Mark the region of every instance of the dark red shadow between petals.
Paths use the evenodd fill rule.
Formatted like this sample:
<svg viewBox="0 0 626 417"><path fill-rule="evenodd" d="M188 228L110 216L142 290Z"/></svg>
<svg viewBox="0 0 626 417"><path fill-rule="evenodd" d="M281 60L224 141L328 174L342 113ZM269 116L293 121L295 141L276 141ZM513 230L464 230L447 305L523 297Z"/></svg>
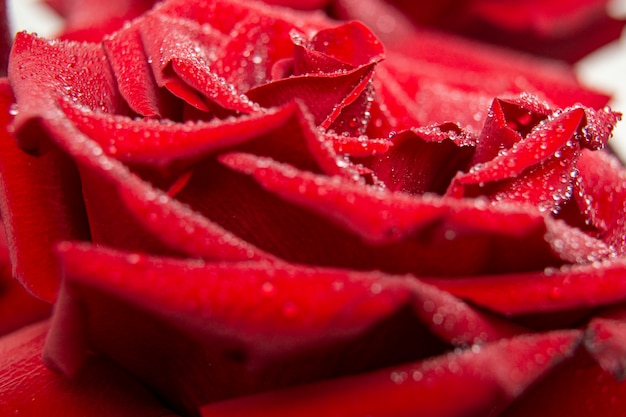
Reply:
<svg viewBox="0 0 626 417"><path fill-rule="evenodd" d="M117 417L121 415L130 415L140 417L175 417L175 413L165 407L139 382L114 364L100 357L92 356L87 359L83 371L75 380L71 381L45 367L41 359L41 353L48 330L50 326L48 322L40 322L0 338L0 384L2 391L0 398L0 415L12 415L66 417L78 417L88 415L96 417Z"/></svg>
<svg viewBox="0 0 626 417"><path fill-rule="evenodd" d="M229 417L246 416L252 413L259 416L309 416L356 417L366 415L404 416L415 415L430 417L460 417L494 415L513 401L527 388L547 374L560 363L572 355L580 338L580 333L575 331L565 331L518 337L453 354L432 358L420 363L414 363L347 378L342 378L209 405L202 408L202 416Z"/></svg>

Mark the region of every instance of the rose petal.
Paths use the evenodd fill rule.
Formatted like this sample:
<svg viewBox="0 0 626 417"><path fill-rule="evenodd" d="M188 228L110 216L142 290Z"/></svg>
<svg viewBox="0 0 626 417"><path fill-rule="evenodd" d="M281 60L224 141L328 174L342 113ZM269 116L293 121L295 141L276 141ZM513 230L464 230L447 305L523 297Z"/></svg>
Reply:
<svg viewBox="0 0 626 417"><path fill-rule="evenodd" d="M234 85L239 92L246 92L252 88L270 81L273 67L279 60L294 57L294 45L290 36L290 30L295 30L294 22L286 21L271 16L255 14L238 23L230 32L231 37L220 50L213 69L228 82Z"/></svg>
<svg viewBox="0 0 626 417"><path fill-rule="evenodd" d="M570 145L565 146L553 155L536 166L530 168L522 174L516 177L498 182L487 189L491 188L489 198L493 201L500 202L505 201L523 204L530 204L537 207L542 211L550 211L557 214L563 205L567 202L572 195L576 173L576 163L581 149L575 142Z"/></svg>
<svg viewBox="0 0 626 417"><path fill-rule="evenodd" d="M189 2L185 0L173 0L159 4L156 10L160 13L164 13L173 16L195 20L202 24L207 23L228 35L238 23L244 21L249 17L258 16L266 16L289 22L297 22L303 32L309 34L316 33L319 29L330 27L333 21L323 14L314 14L294 11L293 9L270 6L261 2L252 2L237 0L205 1Z"/></svg>
<svg viewBox="0 0 626 417"><path fill-rule="evenodd" d="M584 110L580 108L575 108L564 113L549 121L545 125L539 126L535 129L523 140L514 144L511 148L501 153L491 160L481 165L474 167L471 171L456 178L457 182L461 184L477 184L517 177L526 169L548 158L564 147L567 141L572 139L583 120Z"/></svg>
<svg viewBox="0 0 626 417"><path fill-rule="evenodd" d="M243 189L234 193L236 200L225 200L219 205L256 213L255 225L271 225L274 250L280 250L281 257L299 262L350 267L360 269L381 269L389 272L446 275L462 275L485 272L530 270L560 263L546 246L544 219L535 212L489 209L474 203L428 197L416 198L400 193L392 193L335 177L326 177L304 172L268 159L244 154L228 154L219 158L222 163L234 170L252 176L262 189L246 182L243 177L237 177L237 183L230 181L219 195L227 199L227 191L238 185ZM321 242L331 241L332 252ZM292 251L294 247L301 248L304 243L307 250ZM259 241L264 238L262 234L253 241ZM455 259L454 263L447 262L451 256ZM243 220L250 216L239 214ZM207 210L205 215L212 216L212 212ZM223 179L226 174L219 171Z"/></svg>
<svg viewBox="0 0 626 417"><path fill-rule="evenodd" d="M146 120L135 120L128 117L90 111L74 106L69 102L62 102L61 107L68 118L81 132L102 147L103 151L121 161L132 166L147 166L169 176L178 174L200 160L217 151L234 147L270 132L274 132L287 124L297 111L295 105L288 105L282 108L271 109L266 112L229 119L204 122L178 124Z"/></svg>
<svg viewBox="0 0 626 417"><path fill-rule="evenodd" d="M66 417L90 415L96 417L113 417L123 415L131 415L141 417L175 417L174 413L162 406L158 400L137 381L110 361L94 356L87 359L83 373L74 381L70 381L46 368L41 360L41 352L49 326L49 322L41 322L0 338L0 384L3 394L0 399L0 415L16 415Z"/></svg>
<svg viewBox="0 0 626 417"><path fill-rule="evenodd" d="M495 72L487 76L479 71L471 71L457 66L443 65L436 61L410 58L401 51L389 53L389 57L382 65L387 72L386 77L392 77L402 87L403 95L410 101L417 105L419 118L422 124L441 123L447 121L457 122L475 132L480 132L484 122L488 115L488 105L494 97L507 96L527 91L541 93L527 85L518 85L515 78Z"/></svg>
<svg viewBox="0 0 626 417"><path fill-rule="evenodd" d="M248 243L244 242L217 225L208 221L181 204L173 200L164 192L143 181L118 162L106 156L101 148L84 136L58 111L55 118L45 119L45 128L64 151L72 156L81 169L82 180L91 185L85 188L85 200L88 210L93 241L134 250L150 250L156 253L181 253L213 259L267 259L271 257ZM117 214L115 218L110 217L112 212Z"/></svg>
<svg viewBox="0 0 626 417"><path fill-rule="evenodd" d="M603 108L609 100L606 95L584 88L577 80L570 66L554 61L531 57L508 50L437 31L420 29L388 46L389 55L395 50L407 57L433 63L450 68L456 68L465 72L466 76L473 73L482 78L496 77L511 81L523 90L541 94L546 99L558 107L564 108L579 103L592 108Z"/></svg>
<svg viewBox="0 0 626 417"><path fill-rule="evenodd" d="M27 292L23 286L18 281L13 278L11 268L5 233L4 232L4 226L0 223L0 337L29 324L45 319L50 315L52 307L50 304L40 301Z"/></svg>
<svg viewBox="0 0 626 417"><path fill-rule="evenodd" d="M150 258L137 254L111 251L90 246L65 244L58 248L66 284L57 305L53 329L46 348L47 363L70 375L78 372L87 350L96 349L129 370L179 409L188 411L206 402L385 365L441 352L447 345L432 335L426 326L416 319L411 308L412 292L397 279L385 280L381 274L356 274L348 271L301 267L287 264L249 263L206 264L197 261ZM483 337L510 330L474 314L467 319L488 332ZM470 336L480 339L481 335L460 324L462 341L469 329ZM450 308L440 313L453 325L455 318ZM443 305L435 298L431 303L436 309Z"/></svg>
<svg viewBox="0 0 626 417"><path fill-rule="evenodd" d="M6 1L2 1L0 4L0 76L5 77L9 57L12 44L12 37L7 14Z"/></svg>
<svg viewBox="0 0 626 417"><path fill-rule="evenodd" d="M134 112L142 116L155 118L160 117L166 117L172 114L171 108L172 104L159 89L152 74L140 35L138 24L130 24L103 40L103 46L115 76L120 93Z"/></svg>
<svg viewBox="0 0 626 417"><path fill-rule="evenodd" d="M473 159L474 164L486 162L496 157L503 149L509 149L516 143L521 141L535 127L549 116L552 112L548 103L540 101L537 97L527 94L523 94L517 99L494 99L484 125L481 130L476 152Z"/></svg>
<svg viewBox="0 0 626 417"><path fill-rule="evenodd" d="M600 306L622 302L626 299L626 284L623 279L626 268L626 264L623 259L600 262L583 265L565 266L558 269L549 269L539 272L522 273L502 275L466 277L462 279L424 279L429 283L460 298L487 309L508 316L527 314L539 314L545 312L563 311Z"/></svg>
<svg viewBox="0 0 626 417"><path fill-rule="evenodd" d="M38 118L45 117L48 110L54 106L60 95L92 109L98 109L110 113L117 113L122 110L114 76L110 69L103 47L99 44L77 43L55 40L47 40L21 31L16 36L11 54L8 78L15 95L19 110L14 123L20 146L29 151L36 151L43 136L37 125Z"/></svg>
<svg viewBox="0 0 626 417"><path fill-rule="evenodd" d="M373 137L384 137L391 136L398 131L428 124L421 119L423 109L408 96L404 91L403 87L389 74L384 65L379 65L376 70L375 76L373 82L375 89L376 98L372 109L378 112L378 115L373 115L373 122L379 125L368 126L369 130L378 133L371 136ZM378 134L380 128L383 134Z"/></svg>
<svg viewBox="0 0 626 417"><path fill-rule="evenodd" d="M463 348L473 345L480 345L530 332L527 329L495 315L491 315L482 310L477 309L446 292L409 276L401 284L411 290L413 298L412 302L414 314L428 327L430 331L444 341L454 346ZM393 276L388 276L383 279L390 281Z"/></svg>
<svg viewBox="0 0 626 417"><path fill-rule="evenodd" d="M573 63L602 46L618 38L624 25L623 21L607 16L607 0L593 1L582 0L573 2L548 1L510 2L489 1L481 2L472 2L470 10L466 10L466 23L452 30L486 41Z"/></svg>
<svg viewBox="0 0 626 417"><path fill-rule="evenodd" d="M373 139L365 137L360 137L346 136L329 133L328 132L324 134L326 140L332 141L335 152L340 155L344 155L356 158L362 158L385 153L393 146L391 141L387 139Z"/></svg>
<svg viewBox="0 0 626 417"><path fill-rule="evenodd" d="M403 131L389 140L394 144L384 155L371 158L371 162L364 162L386 186L390 191L400 191L415 194L422 194L428 192L443 194L451 181L458 171L467 171L474 148L467 142L472 142L471 135L464 132L455 125L450 124Z"/></svg>
<svg viewBox="0 0 626 417"><path fill-rule="evenodd" d="M524 138L512 144L511 148L504 148L491 160L473 166L469 172L460 174L455 177L447 192L452 197L486 195L494 201L511 201L534 205L543 211L552 211L556 213L571 198L577 173L576 162L580 153L580 148L577 142L579 127L584 121L584 109L575 108L538 125Z"/></svg>
<svg viewBox="0 0 626 417"><path fill-rule="evenodd" d="M45 3L51 7L64 18L64 26L60 36L65 39L78 41L99 42L107 35L122 27L126 23L149 9L157 1L153 0L115 0L104 3L96 0L46 0Z"/></svg>
<svg viewBox="0 0 626 417"><path fill-rule="evenodd" d="M344 108L359 98L370 81L374 65L368 64L344 73L324 74L305 76L296 76L271 82L254 88L246 93L247 97L251 100L266 108L280 106L293 101L296 97L303 102L314 116L315 124L329 128Z"/></svg>
<svg viewBox="0 0 626 417"><path fill-rule="evenodd" d="M551 374L529 389L523 396L500 415L506 417L521 417L530 415L542 417L548 417L558 415L599 415L611 417L620 417L626 404L626 384L618 380L611 374L605 371L587 354L586 350L581 349L575 357L554 370Z"/></svg>
<svg viewBox="0 0 626 417"><path fill-rule="evenodd" d="M554 220L551 218L547 218L546 223L548 227L548 232L545 236L546 241L550 243L553 251L562 259L568 263L573 264L582 264L615 258L618 254L615 248L577 228L569 225L561 220Z"/></svg>
<svg viewBox="0 0 626 417"><path fill-rule="evenodd" d="M623 381L626 377L626 323L623 321L604 318L593 318L587 327L587 332L585 342L587 348L591 354L604 370L611 373L618 379Z"/></svg>
<svg viewBox="0 0 626 417"><path fill-rule="evenodd" d="M626 172L619 161L606 153L583 151L577 165L580 174L575 185L574 198L580 211L584 216L585 221L599 230L601 238L608 244L612 245L620 254L624 254L626 250L626 225L624 221L624 213L626 213Z"/></svg>
<svg viewBox="0 0 626 417"><path fill-rule="evenodd" d="M57 273L58 268L52 250L53 242L66 239L88 239L89 232L80 185L75 164L64 154L55 148L36 158L20 150L9 126L12 118L10 113L15 111L13 94L5 78L0 84L0 162L1 169L0 182L0 206L7 235L8 245L12 262L12 273L29 292L41 299L49 302L55 299L58 284Z"/></svg>
<svg viewBox="0 0 626 417"><path fill-rule="evenodd" d="M331 29L326 29L318 31L311 41L311 45L314 50L323 53L350 65L356 67L368 64L372 62L378 62L384 57L384 49L383 45L376 37L367 26L360 22L356 21L352 21Z"/></svg>
<svg viewBox="0 0 626 417"><path fill-rule="evenodd" d="M342 20L357 20L365 23L368 27L372 29L385 45L389 46L400 41L413 34L414 28L414 23L398 9L385 0L368 0L368 6L363 8L362 1L356 0L334 0L329 8L332 15L337 17Z"/></svg>
<svg viewBox="0 0 626 417"><path fill-rule="evenodd" d="M359 87L344 100L340 104L327 118L320 126L323 131L332 132L340 132L341 135L360 136L365 134L371 121L371 115L370 110L375 99L375 92L373 88L373 79L366 79L362 81ZM358 94L359 90L362 93Z"/></svg>
<svg viewBox="0 0 626 417"><path fill-rule="evenodd" d="M229 111L251 113L255 107L230 84L211 70L212 56L225 39L219 33L191 20L182 24L179 19L160 13L152 13L143 17L140 24L140 31L148 59L152 64L153 72L158 85L167 88L170 92L198 109L208 111L211 103Z"/></svg>
<svg viewBox="0 0 626 417"><path fill-rule="evenodd" d="M286 416L290 415L309 416L355 416L372 415L401 416L412 415L445 417L476 415L487 415L501 410L531 385L549 372L560 362L571 355L580 337L580 332L572 331L523 336L484 346L476 351L469 349L463 352L433 358L423 362L386 369L362 375L323 382L223 402L205 406L201 410L202 416L246 416L252 413L259 416Z"/></svg>

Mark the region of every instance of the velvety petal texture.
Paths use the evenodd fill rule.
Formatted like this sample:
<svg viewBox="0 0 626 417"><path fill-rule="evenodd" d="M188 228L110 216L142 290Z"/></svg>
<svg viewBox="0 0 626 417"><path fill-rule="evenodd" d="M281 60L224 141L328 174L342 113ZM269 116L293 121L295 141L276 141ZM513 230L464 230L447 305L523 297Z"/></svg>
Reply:
<svg viewBox="0 0 626 417"><path fill-rule="evenodd" d="M0 339L0 384L3 394L0 399L0 412L5 415L60 416L83 416L88 409L90 415L112 417L121 415L174 417L175 415L162 406L142 385L112 363L99 357L91 357L86 364L84 373L75 381L69 381L45 367L40 358L43 344L50 324L45 321L31 325Z"/></svg>
<svg viewBox="0 0 626 417"><path fill-rule="evenodd" d="M66 22L57 38L17 32L10 49L7 78L0 80L0 213L0 414L127 416L491 416L563 415L620 416L626 366L626 170L606 148L621 115L606 106L610 97L582 86L570 65L477 42L484 33L498 33L505 43L526 35L525 49L542 53L568 39L572 46L551 55L573 60L609 39L620 23L606 17L603 1L547 2L444 1L436 3L372 0L245 1L241 0L90 1L48 0Z"/></svg>

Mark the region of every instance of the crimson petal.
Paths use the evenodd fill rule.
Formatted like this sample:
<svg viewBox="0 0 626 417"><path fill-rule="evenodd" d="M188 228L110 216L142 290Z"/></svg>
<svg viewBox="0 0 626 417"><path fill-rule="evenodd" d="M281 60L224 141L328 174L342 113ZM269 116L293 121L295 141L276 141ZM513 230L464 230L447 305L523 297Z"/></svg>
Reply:
<svg viewBox="0 0 626 417"><path fill-rule="evenodd" d="M208 155L224 149L236 146L280 128L296 113L296 106L292 105L231 119L192 123L174 123L146 120L135 120L128 117L112 115L106 113L87 111L68 102L61 102L61 107L68 118L81 132L102 147L103 151L119 160L132 166L140 165L157 169L165 174L176 175Z"/></svg>
<svg viewBox="0 0 626 417"><path fill-rule="evenodd" d="M228 82L234 85L238 91L245 92L256 86L267 83L271 80L272 65L281 60L293 57L294 51L294 45L289 35L290 31L295 29L294 23L266 15L253 15L236 25L231 32L231 37L220 50L213 69Z"/></svg>
<svg viewBox="0 0 626 417"><path fill-rule="evenodd" d="M626 260L616 259L582 265L564 266L559 269L548 269L540 272L520 273L504 275L466 277L462 279L448 279L436 278L424 280L462 299L487 309L507 316L571 310L583 308L597 307L626 301L626 283L623 278L626 271Z"/></svg>
<svg viewBox="0 0 626 417"><path fill-rule="evenodd" d="M160 13L196 20L201 24L207 23L220 30L223 34L228 34L240 23L254 16L266 16L289 22L298 22L301 29L306 33L313 33L323 28L331 26L332 21L322 14L315 14L298 12L288 8L269 6L261 2L251 2L243 0L201 1L191 3L185 0L174 0L161 3L155 9Z"/></svg>
<svg viewBox="0 0 626 417"><path fill-rule="evenodd" d="M133 111L142 116L155 118L167 116L169 112L165 107L165 102L150 69L137 24L130 24L103 40L103 45L115 76L120 93Z"/></svg>
<svg viewBox="0 0 626 417"><path fill-rule="evenodd" d="M580 174L575 185L574 198L587 223L592 225L600 231L600 237L606 242L616 248L620 254L626 253L626 225L624 219L626 211L626 172L617 159L606 153L598 152L583 151L577 166Z"/></svg>
<svg viewBox="0 0 626 417"><path fill-rule="evenodd" d="M94 241L133 250L151 250L157 253L185 253L189 255L210 258L235 260L254 259L265 259L272 258L250 244L240 240L222 228L195 213L188 208L172 199L164 192L151 186L130 172L127 168L117 161L108 157L98 145L84 136L64 117L60 109L54 117L45 120L45 128L64 151L73 157L80 169L83 182L90 185L85 188L85 198L92 234ZM116 213L115 219L111 218L111 213Z"/></svg>
<svg viewBox="0 0 626 417"><path fill-rule="evenodd" d="M203 416L230 417L254 415L259 416L304 416L354 417L368 415L402 416L417 415L428 417L459 417L492 415L503 409L531 385L551 371L559 363L571 356L580 338L580 331L564 331L551 333L523 336L487 345L475 350L469 349L463 352L438 357L419 363L409 364L357 376L332 380L204 406L201 410Z"/></svg>
<svg viewBox="0 0 626 417"><path fill-rule="evenodd" d="M471 74L481 78L496 77L513 82L522 90L537 93L541 92L541 97L561 108L565 108L579 103L592 108L602 108L607 104L609 96L584 88L577 80L570 66L554 61L531 57L504 49L491 46L452 35L426 29L418 29L414 33L404 37L390 47L390 54L396 51L406 57L421 60L450 68L455 68L464 71L466 78Z"/></svg>
<svg viewBox="0 0 626 417"><path fill-rule="evenodd" d="M30 293L43 300L50 302L55 299L58 284L57 275L57 264L52 252L52 242L67 239L89 239L89 231L76 166L64 153L55 148L38 157L27 154L19 148L14 137L10 132L11 114L14 97L5 78L0 84L0 164L2 171L0 178L0 206L5 227L12 264L12 273Z"/></svg>
<svg viewBox="0 0 626 417"><path fill-rule="evenodd" d="M486 162L494 158L504 149L508 149L521 140L538 124L549 116L552 112L548 104L539 100L534 96L523 94L517 100L496 98L492 102L488 116L482 129L473 160L474 164Z"/></svg>
<svg viewBox="0 0 626 417"><path fill-rule="evenodd" d="M315 74L304 76L296 76L271 82L254 88L246 93L248 98L264 107L271 107L280 106L293 101L296 97L305 104L314 117L315 124L328 128L339 116L343 108L347 106L359 98L369 83L373 73L374 64L367 64L350 71L330 74Z"/></svg>
<svg viewBox="0 0 626 417"><path fill-rule="evenodd" d="M166 88L173 94L200 110L209 111L211 102L224 109L237 112L251 113L255 107L229 83L210 70L210 65L213 60L211 50L215 54L225 38L221 33L207 28L192 20L181 23L181 19L160 13L151 13L143 17L140 23L141 36L158 85ZM154 36L155 32L164 36Z"/></svg>
<svg viewBox="0 0 626 417"><path fill-rule="evenodd" d="M426 357L446 349L448 345L436 338L412 313L412 291L402 280L386 278L380 274L358 274L354 272L260 262L207 264L199 261L158 258L69 243L59 246L60 263L64 271L65 285L58 302L45 352L47 363L69 375L76 375L89 351L96 349L136 375L171 403L188 412L201 404L234 396L395 363L413 358ZM463 332L460 341L494 337L511 331L474 313L467 320L478 325L476 330L458 323ZM430 314L448 304L440 313L450 328L456 326L454 306L433 298ZM431 299L424 293L422 302Z"/></svg>
<svg viewBox="0 0 626 417"><path fill-rule="evenodd" d="M37 150L42 134L33 123L39 118L46 116L46 112L55 105L60 95L91 109L98 109L108 113L119 113L122 108L114 76L111 71L103 47L99 44L79 43L39 38L34 35L21 32L16 35L11 55L8 78L20 109L14 123L21 148L31 151Z"/></svg>
<svg viewBox="0 0 626 417"><path fill-rule="evenodd" d="M388 151L393 145L392 141L384 138L375 139L364 137L360 137L346 136L329 133L328 132L324 134L325 139L332 141L335 152L340 155L345 155L356 158L361 158L383 154Z"/></svg>
<svg viewBox="0 0 626 417"><path fill-rule="evenodd" d="M356 67L379 61L384 57L384 49L383 45L376 37L367 26L358 21L352 21L331 29L326 29L318 31L311 41L311 45L314 50L321 52L350 65Z"/></svg>
<svg viewBox="0 0 626 417"><path fill-rule="evenodd" d="M4 0L0 2L0 76L5 77L7 68L8 60L10 53L12 42L12 36L11 29L9 26L6 3L8 3Z"/></svg>
<svg viewBox="0 0 626 417"><path fill-rule="evenodd" d="M462 174L455 179L458 184L477 184L517 177L526 169L548 158L564 147L567 141L572 140L584 118L584 111L581 107L567 111L542 125L538 126L525 138L518 142L489 161L474 167L469 173Z"/></svg>
<svg viewBox="0 0 626 417"><path fill-rule="evenodd" d="M0 384L2 391L0 398L0 415L14 415L62 417L84 416L88 415L96 417L114 417L122 415L130 415L140 417L175 417L174 413L162 406L156 398L141 384L111 362L99 357L91 356L85 364L84 372L74 381L70 381L46 368L41 360L41 352L49 326L49 322L41 322L0 338Z"/></svg>
<svg viewBox="0 0 626 417"><path fill-rule="evenodd" d="M472 3L469 10L464 10L466 21L456 26L453 30L467 36L540 55L573 63L602 46L618 38L624 25L623 21L607 16L608 6L606 0L598 1L578 1L565 3L558 1L528 1L523 3L490 1Z"/></svg>
<svg viewBox="0 0 626 417"><path fill-rule="evenodd" d="M623 411L626 406L626 384L622 381L617 380L614 375L601 368L588 354L585 349L580 349L575 357L565 363L545 378L529 389L525 394L499 415L503 417L525 417L530 415L541 417L551 417L557 415L599 415L609 417L619 417L623 415Z"/></svg>
<svg viewBox="0 0 626 417"><path fill-rule="evenodd" d="M391 193L351 181L304 172L268 159L246 154L231 154L222 155L219 160L231 169L251 176L263 189L259 189L250 185L245 186L247 198L260 201L246 203L246 207L264 217L256 223L276 224L272 232L287 249L281 256L300 256L298 262L307 262L306 257L315 254L316 262L360 268L378 268L389 272L446 275L465 275L481 271L526 270L559 264L544 238L546 227L544 219L537 212L490 208L476 203L430 197L417 198L401 193ZM319 241L306 241L307 250L293 253L292 247L302 248L302 236L316 235ZM333 250L329 252L320 242L331 238ZM457 260L453 264L447 261L451 255ZM285 227L287 219L292 223L291 228ZM245 184L244 178L238 178L239 184ZM239 191L237 201L243 201Z"/></svg>
<svg viewBox="0 0 626 417"><path fill-rule="evenodd" d="M472 135L453 124L446 124L422 129L413 129L401 132L389 140L394 144L389 151L382 155L371 158L371 162L363 162L373 170L379 180L383 182L389 190L406 192L413 194L422 194L428 192L443 194L451 181L458 171L467 171L474 149Z"/></svg>
<svg viewBox="0 0 626 417"><path fill-rule="evenodd" d="M44 2L51 7L64 18L63 32L59 35L64 39L79 41L99 42L107 35L122 27L127 22L138 16L153 6L156 0L117 0L109 2L101 2L97 0L48 0Z"/></svg>
<svg viewBox="0 0 626 417"><path fill-rule="evenodd" d="M373 83L375 87L377 108L379 112L378 119L378 123L389 131L388 135L397 131L439 122L443 121L438 117L432 117L432 121L430 117L424 115L424 109L422 104L428 105L430 102L422 103L417 103L406 94L402 85L390 75L384 64L377 67ZM370 128L377 132L376 126Z"/></svg>
<svg viewBox="0 0 626 417"><path fill-rule="evenodd" d="M27 325L44 319L50 315L52 308L50 304L37 299L27 292L20 282L13 278L12 274L8 248L6 246L6 237L4 233L4 227L0 223L0 336L1 336Z"/></svg>
<svg viewBox="0 0 626 417"><path fill-rule="evenodd" d="M605 318L593 318L587 327L587 333L585 341L588 350L604 370L611 373L618 379L623 381L626 377L626 324L624 321Z"/></svg>
<svg viewBox="0 0 626 417"><path fill-rule="evenodd" d="M575 178L577 174L576 163L581 149L574 141L570 145L566 145L552 156L535 166L530 168L521 175L492 185L489 198L493 201L510 201L522 204L531 204L537 207L542 211L550 211L558 213L563 205L569 200L573 192Z"/></svg>

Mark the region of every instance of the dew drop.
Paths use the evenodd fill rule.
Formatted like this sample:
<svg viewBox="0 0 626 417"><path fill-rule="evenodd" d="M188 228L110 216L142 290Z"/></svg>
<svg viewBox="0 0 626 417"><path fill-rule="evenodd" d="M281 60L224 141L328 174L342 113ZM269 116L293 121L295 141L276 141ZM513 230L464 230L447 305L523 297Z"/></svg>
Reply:
<svg viewBox="0 0 626 417"><path fill-rule="evenodd" d="M412 372L412 377L414 381L418 382L422 380L423 378L423 373L420 371L416 370Z"/></svg>
<svg viewBox="0 0 626 417"><path fill-rule="evenodd" d="M136 253L133 253L126 256L126 260L129 264L134 265L136 265L140 263L141 259L141 255Z"/></svg>
<svg viewBox="0 0 626 417"><path fill-rule="evenodd" d="M261 294L265 296L270 296L275 295L277 291L275 286L271 282L265 281L261 286Z"/></svg>
<svg viewBox="0 0 626 417"><path fill-rule="evenodd" d="M9 114L12 116L17 116L19 113L19 108L18 104L15 103L11 105L9 109Z"/></svg>
<svg viewBox="0 0 626 417"><path fill-rule="evenodd" d="M407 380L408 376L407 372L397 371L395 371L390 374L390 378L393 383L397 384L401 384Z"/></svg>

